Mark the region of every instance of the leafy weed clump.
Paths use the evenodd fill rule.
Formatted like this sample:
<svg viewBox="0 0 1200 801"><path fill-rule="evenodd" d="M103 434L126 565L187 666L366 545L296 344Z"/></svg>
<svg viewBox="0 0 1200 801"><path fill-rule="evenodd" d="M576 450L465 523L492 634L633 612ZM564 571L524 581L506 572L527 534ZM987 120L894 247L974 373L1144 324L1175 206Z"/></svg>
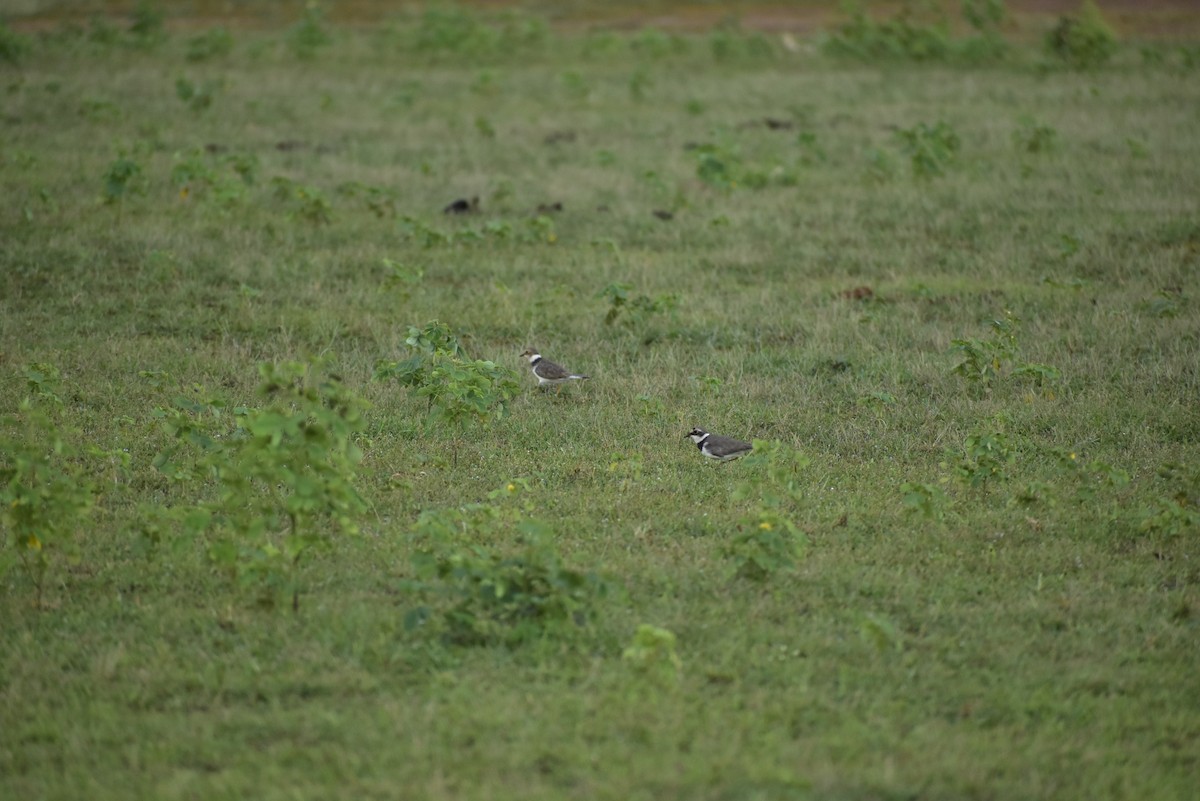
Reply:
<svg viewBox="0 0 1200 801"><path fill-rule="evenodd" d="M1066 66L1079 69L1096 67L1108 62L1117 50L1118 43L1116 35L1092 0L1084 0L1078 16L1064 16L1045 37L1045 48L1050 55Z"/></svg>
<svg viewBox="0 0 1200 801"><path fill-rule="evenodd" d="M528 489L527 482L516 480L489 494L489 503L468 505L457 509L424 511L412 532L416 546L412 562L416 579L405 583L405 589L428 601L407 613L406 624L411 629L423 628L450 644L462 646L519 645L547 638L570 640L598 614L598 602L616 589L612 582L596 573L565 567L553 544L554 533L548 525L530 516L532 505L511 503ZM508 544L516 533L517 543Z"/></svg>
<svg viewBox="0 0 1200 801"><path fill-rule="evenodd" d="M943 174L955 160L961 145L961 139L953 127L942 120L931 126L925 123L919 123L911 128L898 130L896 136L902 150L909 159L913 176L919 179L929 179Z"/></svg>
<svg viewBox="0 0 1200 801"><path fill-rule="evenodd" d="M528 57L541 51L549 39L550 29L545 19L533 14L511 11L492 17L454 5L430 5L422 11L416 23L402 34L399 45L433 60L449 57L474 63L483 63L500 59Z"/></svg>
<svg viewBox="0 0 1200 801"><path fill-rule="evenodd" d="M416 397L426 399L429 418L449 425L454 431L454 460L457 465L458 441L471 423L487 426L506 415L509 403L520 392L516 376L510 368L488 361L468 358L458 338L448 326L435 320L420 328L410 325L405 342L411 353L408 359L393 362L381 361L376 364L375 380L394 380L410 389Z"/></svg>
<svg viewBox="0 0 1200 801"><path fill-rule="evenodd" d="M22 62L31 49L28 39L12 30L3 19L0 19L0 61L16 66Z"/></svg>
<svg viewBox="0 0 1200 801"><path fill-rule="evenodd" d="M289 48L296 57L303 60L310 60L316 57L320 51L328 47L334 42L321 5L315 0L310 0L306 4L302 17L288 33L287 42Z"/></svg>
<svg viewBox="0 0 1200 801"><path fill-rule="evenodd" d="M225 26L217 26L187 39L185 57L190 62L206 62L227 56L233 51L234 41L233 36Z"/></svg>
<svg viewBox="0 0 1200 801"><path fill-rule="evenodd" d="M290 594L293 611L299 611L299 566L315 552L330 548L336 535L357 535L359 517L368 506L355 487L356 466L363 456L355 440L366 404L343 385L324 362L261 364L259 392L267 402L260 408L235 407L230 428L221 401L196 402L183 396L155 412L174 441L155 461L158 471L212 497L171 509L172 517L181 524L184 536L202 541L211 564L241 584L258 588L260 602L271 605Z"/></svg>
<svg viewBox="0 0 1200 801"><path fill-rule="evenodd" d="M791 518L802 502L805 486L800 476L810 462L807 456L778 441L755 440L753 452L740 461L749 474L730 494L734 502L748 502L749 508L739 521L736 531L721 549L730 564L732 576L753 581L764 581L778 572L793 569L801 557L807 544L807 538Z"/></svg>
<svg viewBox="0 0 1200 801"><path fill-rule="evenodd" d="M1008 14L1003 0L964 0L961 7L962 21L973 31L971 36L956 39L951 33L952 21L940 5L926 0L905 0L893 17L882 20L873 19L863 6L856 3L846 6L850 18L830 34L824 42L824 50L832 56L869 61L958 62L978 64L999 62L1007 57L1012 48L999 31Z"/></svg>
<svg viewBox="0 0 1200 801"><path fill-rule="evenodd" d="M945 60L951 51L947 24L943 14L911 1L904 3L896 17L882 21L876 21L870 17L864 7L857 5L848 6L850 19L835 30L826 41L824 49L832 55L863 60L900 59L918 61Z"/></svg>
<svg viewBox="0 0 1200 801"><path fill-rule="evenodd" d="M45 574L53 561L75 562L81 556L77 536L93 504L93 486L86 476L85 465L80 464L78 447L64 435L76 433L66 426L61 401L57 393L59 373L52 365L32 364L24 370L32 394L22 401L16 412L0 416L0 525L4 535L0 542L0 579L18 563L36 589L36 606L42 605Z"/></svg>
<svg viewBox="0 0 1200 801"><path fill-rule="evenodd" d="M1159 479L1167 485L1168 493L1159 497L1156 501L1145 506L1141 511L1139 528L1142 532L1155 533L1168 537L1178 537L1200 531L1200 465L1170 462L1161 466L1157 472Z"/></svg>

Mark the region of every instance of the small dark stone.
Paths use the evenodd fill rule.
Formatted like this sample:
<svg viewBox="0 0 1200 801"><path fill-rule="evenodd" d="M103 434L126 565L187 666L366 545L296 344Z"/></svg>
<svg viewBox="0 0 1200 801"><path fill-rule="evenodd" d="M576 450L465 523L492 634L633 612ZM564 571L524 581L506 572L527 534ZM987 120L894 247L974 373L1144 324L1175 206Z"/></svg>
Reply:
<svg viewBox="0 0 1200 801"><path fill-rule="evenodd" d="M659 209L652 212L654 216L661 220L665 221L669 221L674 218L674 214L670 211L664 210Z"/></svg>
<svg viewBox="0 0 1200 801"><path fill-rule="evenodd" d="M477 212L479 209L479 198L476 196L468 200L463 198L457 199L444 207L443 212L446 214L465 214Z"/></svg>

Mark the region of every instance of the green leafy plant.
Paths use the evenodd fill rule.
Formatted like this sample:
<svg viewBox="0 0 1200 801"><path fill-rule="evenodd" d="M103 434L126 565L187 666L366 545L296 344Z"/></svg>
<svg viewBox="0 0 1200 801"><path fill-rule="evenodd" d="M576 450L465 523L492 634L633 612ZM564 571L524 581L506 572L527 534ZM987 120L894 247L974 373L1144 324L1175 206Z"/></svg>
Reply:
<svg viewBox="0 0 1200 801"><path fill-rule="evenodd" d="M774 57L777 53L770 41L762 33L744 30L736 18L731 18L715 27L708 35L708 45L713 58L718 62L726 62L752 60L766 60Z"/></svg>
<svg viewBox="0 0 1200 801"><path fill-rule="evenodd" d="M797 135L796 142L801 152L798 162L805 166L813 166L824 163L829 159L824 149L820 144L817 134L812 131L802 131Z"/></svg>
<svg viewBox="0 0 1200 801"><path fill-rule="evenodd" d="M740 459L747 474L730 495L735 502L749 502L750 509L739 520L736 531L722 549L722 553L731 564L733 576L762 582L780 570L794 569L807 544L807 538L791 519L791 514L803 503L804 489L801 475L810 462L808 457L779 441L754 440L752 453Z"/></svg>
<svg viewBox="0 0 1200 801"><path fill-rule="evenodd" d="M1020 152L1026 154L1040 154L1052 152L1058 148L1058 132L1052 127L1045 124L1039 123L1030 117L1023 117L1018 121L1018 125L1012 134L1012 140L1015 148Z"/></svg>
<svg viewBox="0 0 1200 801"><path fill-rule="evenodd" d="M252 186L256 179L258 164L257 158L251 154L232 154L216 160L199 150L175 155L175 162L170 175L171 182L177 190L181 200L200 199L210 200L220 207L228 209L239 205L246 199L248 187Z"/></svg>
<svg viewBox="0 0 1200 801"><path fill-rule="evenodd" d="M1001 34L1000 29L1008 15L1004 0L962 0L961 9L963 18L974 31L974 35L958 43L956 48L960 57L967 61L978 62L990 62L1002 60L1009 53L1010 47Z"/></svg>
<svg viewBox="0 0 1200 801"><path fill-rule="evenodd" d="M647 91L653 86L653 81L649 72L645 67L639 67L634 70L629 79L628 85L631 98L636 102L641 102L645 99Z"/></svg>
<svg viewBox="0 0 1200 801"><path fill-rule="evenodd" d="M632 284L621 282L614 282L604 287L596 297L607 298L609 302L609 307L604 318L605 324L611 325L619 318L629 299L629 293L633 288Z"/></svg>
<svg viewBox="0 0 1200 801"><path fill-rule="evenodd" d="M31 49L27 38L13 31L4 20L0 18L0 61L18 67Z"/></svg>
<svg viewBox="0 0 1200 801"><path fill-rule="evenodd" d="M1139 528L1142 532L1162 534L1168 537L1178 537L1200 530L1200 465L1171 462L1162 465L1157 471L1158 477L1169 486L1169 494L1161 497L1155 502L1142 508Z"/></svg>
<svg viewBox="0 0 1200 801"><path fill-rule="evenodd" d="M901 129L896 132L901 151L909 158L913 177L927 179L942 175L954 161L961 145L960 139L956 131L943 120L932 126L922 122L908 129Z"/></svg>
<svg viewBox="0 0 1200 801"><path fill-rule="evenodd" d="M219 419L223 404L178 398L171 407L156 412L175 442L155 461L160 471L189 479L211 480L215 490L213 498L176 509L176 516L189 536L202 538L211 563L241 584L256 585L265 604L290 594L293 611L299 611L299 567L313 552L331 547L335 535L357 535L357 519L368 506L354 486L355 470L362 454L354 439L362 426L361 414L366 404L329 371L327 361L310 363L290 362L260 365L262 407L234 409L234 429L220 430L209 421ZM189 468L177 468L184 446L195 452Z"/></svg>
<svg viewBox="0 0 1200 801"><path fill-rule="evenodd" d="M586 102L590 96L592 91L591 86L582 74L575 70L568 70L560 75L560 83L568 97L578 103Z"/></svg>
<svg viewBox="0 0 1200 801"><path fill-rule="evenodd" d="M696 155L696 177L711 187L724 190L732 190L737 188L762 189L772 186L793 186L799 181L799 173L795 166L778 162L763 164L749 162L743 159L737 146L731 142L699 144L691 148ZM801 163L812 154L802 152L797 163Z"/></svg>
<svg viewBox="0 0 1200 801"><path fill-rule="evenodd" d="M802 555L806 544L806 537L790 519L771 509L760 509L755 513L742 518L737 530L722 548L722 553L732 565L732 574L737 577L753 581L765 581L778 571L794 569Z"/></svg>
<svg viewBox="0 0 1200 801"><path fill-rule="evenodd" d="M988 428L973 432L965 438L960 453L955 455L954 474L963 483L972 487L978 487L1005 480L1008 476L1008 467L1016 461L1017 452L1004 432Z"/></svg>
<svg viewBox="0 0 1200 801"><path fill-rule="evenodd" d="M883 148L870 148L867 152L865 158L865 178L872 183L881 184L889 182L894 176L897 170L893 155Z"/></svg>
<svg viewBox="0 0 1200 801"><path fill-rule="evenodd" d="M477 12L454 5L438 5L428 5L422 12L406 44L414 50L431 58L452 57L477 63L486 60L527 56L542 48L549 36L549 26L543 17L510 9L496 17L489 18Z"/></svg>
<svg viewBox="0 0 1200 801"><path fill-rule="evenodd" d="M679 295L672 293L661 294L653 298L643 294L632 295L633 285L622 282L615 282L605 286L596 297L608 299L609 303L604 319L605 325L612 325L620 319L629 324L643 323L649 318L662 313L672 312L678 307Z"/></svg>
<svg viewBox="0 0 1200 801"><path fill-rule="evenodd" d="M1118 43L1116 35L1092 0L1084 0L1077 16L1063 16L1052 30L1047 33L1045 43L1047 52L1069 67L1082 69L1100 66L1108 61L1116 51Z"/></svg>
<svg viewBox="0 0 1200 801"><path fill-rule="evenodd" d="M1055 447L1046 451L1053 465L1057 486L1074 486L1074 503L1082 505L1093 505L1106 497L1111 498L1119 491L1130 484L1130 476L1126 471L1102 460L1081 458L1074 449ZM1051 494L1047 491L1043 496L1049 498Z"/></svg>
<svg viewBox="0 0 1200 801"><path fill-rule="evenodd" d="M1005 310L1005 317L992 320L990 324L992 335L991 339L961 338L952 341L952 350L962 357L961 361L951 371L970 381L990 384L1003 374L1009 364L1019 351L1017 336L1019 320L1011 311Z"/></svg>
<svg viewBox="0 0 1200 801"><path fill-rule="evenodd" d="M132 194L140 194L143 190L141 164L124 155L119 157L111 163L103 176L103 199L106 204L117 206L118 223L122 217L125 199Z"/></svg>
<svg viewBox="0 0 1200 801"><path fill-rule="evenodd" d="M907 512L919 515L928 520L942 520L950 502L944 491L935 484L912 482L906 482L901 487L904 508Z"/></svg>
<svg viewBox="0 0 1200 801"><path fill-rule="evenodd" d="M951 55L952 50L948 32L948 21L941 9L930 3L917 0L905 0L894 18L881 21L873 20L860 4L846 4L849 20L834 30L825 41L825 50L833 55L864 60L908 60L919 61L944 60Z"/></svg>
<svg viewBox="0 0 1200 801"><path fill-rule="evenodd" d="M1003 0L963 0L960 7L963 24L954 26L943 4L924 0L903 0L894 16L877 21L866 12L865 5L855 2L843 4L849 18L826 36L824 50L831 55L865 61L913 61L917 62L958 61L973 63L995 62L1004 59L1011 49L999 31L1008 13ZM953 27L968 28L973 32L967 38L955 38L951 32Z"/></svg>
<svg viewBox="0 0 1200 801"><path fill-rule="evenodd" d="M526 228L527 236L530 240L552 244L557 241L557 236L555 224L552 218L547 215L541 214L528 219L526 223Z"/></svg>
<svg viewBox="0 0 1200 801"><path fill-rule="evenodd" d="M222 88L221 81L208 80L200 84L194 84L186 78L181 76L176 81L176 93L180 100L191 110L198 113L206 110L211 107L215 98Z"/></svg>
<svg viewBox="0 0 1200 801"><path fill-rule="evenodd" d="M676 34L670 34L652 26L645 26L634 36L628 40L629 47L639 56L654 60L658 60L686 53L688 49L688 43L686 39Z"/></svg>
<svg viewBox="0 0 1200 801"><path fill-rule="evenodd" d="M405 622L411 628L428 626L450 644L470 646L497 644L517 645L549 637L569 638L594 618L597 601L614 589L612 583L597 574L566 568L552 544L553 533L545 524L526 516L528 505L523 509L502 508L503 499L521 495L528 485L515 481L489 495L492 503L472 505L458 509L423 512L415 526L413 568L417 579L404 587L431 600L409 612ZM515 549L485 545L514 531L519 534L520 543Z"/></svg>
<svg viewBox="0 0 1200 801"><path fill-rule="evenodd" d="M477 116L475 120L475 126L480 135L488 139L494 139L496 135L496 130L490 121L485 116Z"/></svg>
<svg viewBox="0 0 1200 801"><path fill-rule="evenodd" d="M863 641L871 645L877 654L898 653L903 650L903 641L899 630L891 620L879 614L870 613L863 616L860 622L859 634Z"/></svg>
<svg viewBox="0 0 1200 801"><path fill-rule="evenodd" d="M723 147L713 144L706 144L696 148L696 175L701 181L716 188L727 189L735 187L742 160L732 147Z"/></svg>
<svg viewBox="0 0 1200 801"><path fill-rule="evenodd" d="M394 379L411 390L415 396L427 399L430 418L447 424L454 430L453 451L456 465L459 438L470 423L488 425L506 415L509 403L520 391L515 373L510 369L487 360L477 360L467 357L457 337L448 326L435 320L420 329L410 325L406 344L412 353L407 360L393 362L381 361L376 365L375 380Z"/></svg>
<svg viewBox="0 0 1200 801"><path fill-rule="evenodd" d="M274 195L276 199L285 203L291 216L301 219L315 226L326 225L332 221L332 205L321 191L314 187L301 185L281 175L271 179Z"/></svg>
<svg viewBox="0 0 1200 801"><path fill-rule="evenodd" d="M76 534L82 527L93 504L93 487L78 459L79 450L65 435L72 434L59 413L58 372L52 365L34 364L24 369L31 395L21 402L16 412L0 416L0 527L3 531L0 554L0 578L18 563L36 588L36 606L42 606L46 571L54 560L77 561L79 553Z"/></svg>
<svg viewBox="0 0 1200 801"><path fill-rule="evenodd" d="M157 44L166 38L164 23L164 15L156 3L151 0L140 0L135 6L129 32L135 44L142 47L149 47Z"/></svg>
<svg viewBox="0 0 1200 801"><path fill-rule="evenodd" d="M636 485L642 480L644 461L641 454L635 453L615 453L611 455L608 471L617 477L620 487L624 490Z"/></svg>
<svg viewBox="0 0 1200 801"><path fill-rule="evenodd" d="M1057 381L1061 378L1061 371L1055 367L1039 363L1026 363L1013 368L1012 377L1025 379L1039 387L1043 387Z"/></svg>
<svg viewBox="0 0 1200 801"><path fill-rule="evenodd" d="M631 642L622 652L622 661L639 675L660 686L674 686L678 684L683 666L676 647L677 639L674 633L664 628L643 623L639 625Z"/></svg>
<svg viewBox="0 0 1200 801"><path fill-rule="evenodd" d="M396 194L388 188L375 186L368 186L364 188L363 196L368 209L379 219L395 217L396 213Z"/></svg>
<svg viewBox="0 0 1200 801"><path fill-rule="evenodd" d="M314 0L308 0L301 18L289 31L287 39L288 46L296 57L305 60L314 59L319 51L332 44L333 38L329 31L324 12L320 4Z"/></svg>
<svg viewBox="0 0 1200 801"><path fill-rule="evenodd" d="M416 218L405 215L400 218L400 233L405 239L415 240L427 248L447 244L452 241L451 237L445 233Z"/></svg>
<svg viewBox="0 0 1200 801"><path fill-rule="evenodd" d="M191 62L201 62L208 61L228 55L233 50L234 40L228 29L222 26L217 26L189 38L186 44L185 58Z"/></svg>
<svg viewBox="0 0 1200 801"><path fill-rule="evenodd" d="M410 297L414 289L420 285L424 278L425 272L421 267L413 267L391 259L385 258L381 261L384 272L384 287L406 301Z"/></svg>

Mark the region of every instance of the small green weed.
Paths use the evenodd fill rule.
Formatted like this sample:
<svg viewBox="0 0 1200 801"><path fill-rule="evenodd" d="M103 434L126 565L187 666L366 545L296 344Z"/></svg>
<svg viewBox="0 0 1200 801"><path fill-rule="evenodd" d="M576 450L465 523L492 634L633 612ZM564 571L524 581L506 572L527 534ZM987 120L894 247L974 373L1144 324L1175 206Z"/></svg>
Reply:
<svg viewBox="0 0 1200 801"><path fill-rule="evenodd" d="M811 461L807 456L778 441L754 440L752 452L741 460L747 475L730 494L734 502L748 502L750 507L740 520L736 532L722 548L722 553L731 564L731 575L754 581L764 581L777 572L794 568L806 547L807 539L791 519L791 515L803 502L805 486L800 477Z"/></svg>
<svg viewBox="0 0 1200 801"><path fill-rule="evenodd" d="M405 621L409 628L425 627L452 645L483 646L500 643L513 646L550 637L569 640L596 615L596 604L616 587L597 574L566 568L552 544L553 532L545 524L528 516L529 503L514 509L506 502L528 490L526 482L514 481L489 495L490 503L422 513L412 533L416 547L412 562L416 580L404 583L407 590L432 601L409 612ZM509 536L514 531L522 541L515 550L483 544Z"/></svg>
<svg viewBox="0 0 1200 801"><path fill-rule="evenodd" d="M1200 465L1171 462L1161 465L1156 474L1168 487L1170 493L1141 509L1139 531L1158 534L1168 537L1178 537L1200 530Z"/></svg>
<svg viewBox="0 0 1200 801"><path fill-rule="evenodd" d="M961 146L960 137L954 129L942 120L931 126L924 123L919 123L911 128L897 130L896 135L901 150L909 159L913 176L920 179L928 179L942 175L954 161Z"/></svg>
<svg viewBox="0 0 1200 801"><path fill-rule="evenodd" d="M339 187L340 192L361 198L367 208L376 219L390 219L395 217L397 212L397 196L395 191L386 187L362 184L355 182L350 182Z"/></svg>
<svg viewBox="0 0 1200 801"><path fill-rule="evenodd" d="M331 224L333 217L333 207L320 189L310 186L302 185L282 176L275 176L271 181L274 198L284 203L290 216L304 221L313 226L321 226Z"/></svg>
<svg viewBox="0 0 1200 801"><path fill-rule="evenodd" d="M381 263L384 270L384 287L402 299L407 300L415 289L422 283L425 273L421 267L412 267L392 259L384 258Z"/></svg>
<svg viewBox="0 0 1200 801"><path fill-rule="evenodd" d="M297 58L304 60L310 60L316 57L321 50L330 46L333 42L333 37L329 30L324 11L320 4L314 0L308 0L301 18L288 33L287 40L288 47Z"/></svg>
<svg viewBox="0 0 1200 801"><path fill-rule="evenodd" d="M435 320L420 329L410 325L406 343L412 354L404 361L377 363L375 371L376 380L392 379L409 388L415 396L426 399L430 418L447 424L455 431L454 446L454 460L457 465L458 440L471 422L486 426L505 416L510 401L519 393L520 388L513 370L486 360L473 360L466 356L458 338L449 327Z"/></svg>
<svg viewBox="0 0 1200 801"><path fill-rule="evenodd" d="M189 38L186 43L185 58L190 62L204 62L224 57L232 52L234 45L234 38L228 29L222 26L218 26Z"/></svg>
<svg viewBox="0 0 1200 801"><path fill-rule="evenodd" d="M190 479L213 479L216 497L173 510L187 537L203 539L210 563L240 583L258 587L260 601L269 605L290 594L293 611L299 611L299 567L314 551L332 546L333 534L357 535L357 519L368 506L354 486L356 466L362 457L355 440L366 404L329 372L327 362L260 364L260 393L267 403L262 407L234 409L234 430L215 429L212 421L220 421L220 404L198 404L183 397L156 412L175 442L155 461L162 472ZM192 448L190 459L180 453L183 447ZM171 467L181 461L194 467Z"/></svg>
<svg viewBox="0 0 1200 801"><path fill-rule="evenodd" d="M901 487L904 508L907 512L919 515L928 520L942 520L945 516L945 512L950 505L950 501L945 492L938 486L934 484L914 482L906 482Z"/></svg>
<svg viewBox="0 0 1200 801"><path fill-rule="evenodd" d="M224 210L239 206L247 199L249 187L253 185L257 176L258 164L257 158L251 154L233 154L217 159L212 159L201 151L197 150L187 154L175 154L176 163L171 171L170 180L182 200L195 198L210 201Z"/></svg>
<svg viewBox="0 0 1200 801"><path fill-rule="evenodd" d="M615 282L606 286L596 296L608 300L608 306L604 318L604 323L609 326L620 320L631 326L643 324L656 315L673 312L679 305L679 295L672 293L665 293L652 298L644 294L633 294L633 285L625 282Z"/></svg>
<svg viewBox="0 0 1200 801"><path fill-rule="evenodd" d="M1009 437L1003 431L985 428L967 435L963 443L961 452L956 455L954 466L954 475L959 481L968 486L976 488L1004 481L1009 475L1009 468L1016 460L1017 452L1010 442Z"/></svg>
<svg viewBox="0 0 1200 801"><path fill-rule="evenodd" d="M31 49L29 41L26 37L14 32L3 19L0 19L0 61L16 66L22 62Z"/></svg>
<svg viewBox="0 0 1200 801"><path fill-rule="evenodd" d="M837 28L825 41L825 50L832 55L870 61L884 59L900 59L917 61L944 60L951 54L947 20L942 12L926 3L905 0L896 16L878 23L870 17L863 6L856 4L846 5L849 20Z"/></svg>
<svg viewBox="0 0 1200 801"><path fill-rule="evenodd" d="M18 562L36 588L36 606L42 606L45 574L53 560L76 561L80 555L77 537L93 504L93 489L78 458L78 449L65 435L76 434L64 424L58 393L58 371L51 365L35 364L26 368L25 372L32 394L22 401L16 412L0 416L0 522L4 535L0 543L0 579Z"/></svg>
<svg viewBox="0 0 1200 801"><path fill-rule="evenodd" d="M1078 17L1063 16L1052 30L1048 32L1045 41L1046 51L1067 66L1080 69L1097 67L1109 61L1117 49L1117 37L1093 0L1083 0Z"/></svg>
<svg viewBox="0 0 1200 801"><path fill-rule="evenodd" d="M118 224L121 220L126 198L131 195L144 193L143 173L141 164L127 156L121 156L111 162L103 177L103 199L105 204L117 206Z"/></svg>
<svg viewBox="0 0 1200 801"><path fill-rule="evenodd" d="M1020 320L1010 311L1005 310L1004 317L991 320L990 325L992 335L990 339L960 338L952 341L952 349L962 357L961 361L951 371L971 382L990 385L1005 374L1012 361L1019 353L1018 333Z"/></svg>
<svg viewBox="0 0 1200 801"><path fill-rule="evenodd" d="M129 30L133 43L140 47L152 47L167 38L164 24L165 18L157 3L150 0L139 0L133 11L133 17Z"/></svg>
<svg viewBox="0 0 1200 801"><path fill-rule="evenodd" d="M1018 124L1012 135L1013 146L1022 154L1041 154L1053 152L1057 149L1059 140L1057 131L1051 126L1038 122L1030 117L1026 116L1019 119Z"/></svg>
<svg viewBox="0 0 1200 801"><path fill-rule="evenodd" d="M630 644L622 653L622 661L640 676L646 678L656 685L669 687L677 685L682 673L683 665L676 648L677 639L674 633L666 629L643 623L639 625Z"/></svg>
<svg viewBox="0 0 1200 801"><path fill-rule="evenodd" d="M222 82L215 80L208 80L196 85L184 77L178 77L175 85L177 97L194 112L201 112L210 108L218 94L223 90Z"/></svg>

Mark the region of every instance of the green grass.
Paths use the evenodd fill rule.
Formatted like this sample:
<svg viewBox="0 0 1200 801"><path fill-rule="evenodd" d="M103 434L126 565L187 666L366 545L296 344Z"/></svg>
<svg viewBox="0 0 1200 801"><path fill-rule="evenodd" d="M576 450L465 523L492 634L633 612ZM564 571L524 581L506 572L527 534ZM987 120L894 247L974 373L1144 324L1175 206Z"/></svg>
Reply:
<svg viewBox="0 0 1200 801"><path fill-rule="evenodd" d="M18 798L434 798L611 799L1192 798L1200 765L1197 397L1200 83L1174 57L1148 65L1126 50L1099 71L1060 71L1029 50L994 68L840 62L736 33L727 38L529 32L497 43L468 30L416 51L410 26L333 31L333 44L297 53L287 32L232 33L232 49L189 61L186 35L147 42L71 30L41 35L4 71L3 142L0 146L0 409L15 412L28 393L25 365L48 362L60 370L58 422L78 453L60 463L89 475L95 506L75 534L77 560L52 559L41 595L18 562L0 581L0 796ZM329 356L347 388L366 399L356 485L370 507L359 537L340 537L298 570L300 609L266 608L208 564L203 543L169 527L156 547L139 534L151 512L214 498L211 481L171 482L153 464L171 441L153 412L179 395L256 407L259 363ZM414 608L450 603L414 587L417 515L478 502L518 477L530 486L499 522L464 536L504 555L518 552L517 518L547 522L562 565L609 579L589 626L562 625L515 643L465 646L405 623ZM763 479L763 464L707 465L683 436L694 424L737 437L780 441L809 457L786 511L808 540L800 563L761 582L733 578L725 548L755 504L732 496L739 483ZM455 432L425 419L426 403L394 382L371 381L377 361L404 359L407 329L435 318L462 334L468 353L519 370L524 389L503 419ZM990 385L958 376L954 339L994 340L989 323L1015 314L1017 344ZM656 679L621 656L643 622L673 631L682 670ZM960 140L926 178L915 174L898 132L944 122ZM537 391L519 354L528 345L592 378L557 395ZM966 439L998 432L1005 444L997 476L972 486ZM612 283L674 307L605 321ZM946 497L926 516L905 507L905 483L936 486ZM105 173L121 157L139 166L123 194L105 203ZM697 168L706 152L725 165L728 187L703 181ZM1041 386L1013 371L1030 363L1060 371ZM447 217L441 207L476 195L479 214ZM207 106L178 92L177 78L211 92ZM1034 126L1053 129L1052 146L1028 152ZM1090 476L1104 463L1129 476L1110 485ZM385 258L417 275L410 283L390 279ZM535 223L539 203L564 205ZM7 530L2 555L20 550ZM1166 508L1183 516L1145 523Z"/></svg>

